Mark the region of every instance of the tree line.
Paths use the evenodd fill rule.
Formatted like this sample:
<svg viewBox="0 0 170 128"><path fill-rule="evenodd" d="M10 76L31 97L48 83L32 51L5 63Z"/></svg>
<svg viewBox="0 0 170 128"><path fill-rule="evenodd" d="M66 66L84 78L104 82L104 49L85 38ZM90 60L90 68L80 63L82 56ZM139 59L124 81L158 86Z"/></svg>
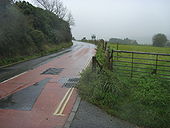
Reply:
<svg viewBox="0 0 170 128"><path fill-rule="evenodd" d="M44 51L51 46L61 44L59 43L67 42L71 42L72 38L72 36L69 22L61 18L57 15L51 11L42 9L43 8L35 7L29 3L24 1L22 2L20 1L15 3L11 0L2 0L0 3L0 25L1 23L0 32L0 59L18 56L26 56L35 54Z"/></svg>
<svg viewBox="0 0 170 128"><path fill-rule="evenodd" d="M108 41L111 42L115 43L126 44L137 45L139 43L135 40L129 39L128 38L122 39L116 38L112 38Z"/></svg>
<svg viewBox="0 0 170 128"><path fill-rule="evenodd" d="M158 47L163 47L168 46L169 48L170 44L170 41L168 40L166 35L161 33L157 33L159 34L155 34L152 38L152 45ZM128 44L133 44L137 45L138 43L137 44L136 40L133 40L126 38L124 40L117 38L112 38L108 41L111 42L115 43Z"/></svg>

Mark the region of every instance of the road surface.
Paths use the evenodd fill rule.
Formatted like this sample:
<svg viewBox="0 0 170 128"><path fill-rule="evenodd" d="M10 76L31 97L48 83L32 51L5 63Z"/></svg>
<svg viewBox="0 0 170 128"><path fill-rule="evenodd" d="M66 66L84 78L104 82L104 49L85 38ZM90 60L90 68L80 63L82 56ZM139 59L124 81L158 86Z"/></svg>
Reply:
<svg viewBox="0 0 170 128"><path fill-rule="evenodd" d="M22 73L26 71L31 70L39 66L49 62L50 61L54 59L56 59L56 57L58 57L66 53L75 51L81 48L83 44L74 42L74 45L70 48L66 48L68 49L63 50L60 52L52 54L42 57L35 59L30 60L22 63L16 64L15 65L3 68L0 67L0 82L4 81L12 77Z"/></svg>
<svg viewBox="0 0 170 128"><path fill-rule="evenodd" d="M80 73L89 63L92 57L95 53L95 46L91 44L79 42L74 42L74 45L69 49L63 51L59 53L51 55L37 59L32 60L19 64L9 67L0 69L0 124L0 128L62 128L67 119L77 98L77 92L75 88L73 88L75 84L78 80Z"/></svg>

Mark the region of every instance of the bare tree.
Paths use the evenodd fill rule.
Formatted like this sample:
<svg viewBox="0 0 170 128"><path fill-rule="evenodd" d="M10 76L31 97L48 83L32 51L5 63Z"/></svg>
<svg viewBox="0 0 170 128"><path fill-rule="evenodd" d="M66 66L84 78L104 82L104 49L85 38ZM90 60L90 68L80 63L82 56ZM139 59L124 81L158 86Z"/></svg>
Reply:
<svg viewBox="0 0 170 128"><path fill-rule="evenodd" d="M53 0L55 1L54 12L58 17L59 15L59 18L64 19L66 16L68 11L67 10L67 9L60 0Z"/></svg>
<svg viewBox="0 0 170 128"><path fill-rule="evenodd" d="M12 3L15 3L17 0L11 0ZM20 1L18 0L18 1Z"/></svg>
<svg viewBox="0 0 170 128"><path fill-rule="evenodd" d="M52 12L54 7L53 8L54 4L54 2L53 0L51 4L51 1L47 0L36 0L39 5L45 9L48 10Z"/></svg>
<svg viewBox="0 0 170 128"><path fill-rule="evenodd" d="M59 18L64 19L66 17L67 13L67 9L63 4L61 0L36 0L36 1L38 4L39 5L45 9L50 11L51 12L52 12L58 16Z"/></svg>
<svg viewBox="0 0 170 128"><path fill-rule="evenodd" d="M73 17L70 11L67 16L67 17L66 21L68 22L70 26L74 26L75 24L74 18Z"/></svg>

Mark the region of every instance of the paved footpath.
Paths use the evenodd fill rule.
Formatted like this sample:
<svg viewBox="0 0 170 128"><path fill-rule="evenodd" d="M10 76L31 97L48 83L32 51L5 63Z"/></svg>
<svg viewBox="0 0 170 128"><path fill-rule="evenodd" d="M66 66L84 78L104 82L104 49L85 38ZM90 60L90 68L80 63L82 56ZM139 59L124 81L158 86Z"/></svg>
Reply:
<svg viewBox="0 0 170 128"><path fill-rule="evenodd" d="M91 44L88 44L80 42L74 42L76 46L72 46L74 50L56 58L47 63L40 66L36 68L23 73L6 81L0 83L0 128L59 128L63 127L72 109L77 97L77 92L75 88L71 88L77 80L81 71L85 68L90 61L92 57L95 53L95 46Z"/></svg>
<svg viewBox="0 0 170 128"><path fill-rule="evenodd" d="M105 112L99 108L87 102L82 100L80 103L78 110L75 115L74 119L71 124L70 128L138 128L138 127L125 121L119 119L111 116L109 115Z"/></svg>

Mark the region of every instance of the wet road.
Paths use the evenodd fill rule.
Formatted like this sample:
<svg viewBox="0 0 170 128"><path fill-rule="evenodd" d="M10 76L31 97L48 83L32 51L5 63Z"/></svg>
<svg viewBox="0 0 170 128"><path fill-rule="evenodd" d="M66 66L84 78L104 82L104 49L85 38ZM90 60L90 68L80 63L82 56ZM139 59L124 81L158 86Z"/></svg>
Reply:
<svg viewBox="0 0 170 128"><path fill-rule="evenodd" d="M57 57L64 55L66 53L70 52L74 52L74 51L79 49L83 46L84 47L81 43L74 42L73 46L71 48L65 49L60 52L49 55L35 59L34 59L21 63L11 66L3 68L0 68L0 82L2 82L12 77L22 73L26 71L31 70L41 65L45 64L54 59Z"/></svg>
<svg viewBox="0 0 170 128"><path fill-rule="evenodd" d="M46 78L48 79L45 79L33 85L21 90L22 91L15 92L17 93L12 94L4 99L1 99L0 102L0 109L13 109L17 110L30 111L35 103L36 101L36 100L42 91L44 87L48 82L50 79Z"/></svg>
<svg viewBox="0 0 170 128"><path fill-rule="evenodd" d="M71 48L59 53L33 60L2 69L0 74L1 78L0 89L0 128L55 128L53 127L61 128L64 124L68 117L77 98L77 92L75 88L73 88L75 83L77 82L81 72L89 63L92 57L95 53L95 45L79 42L74 42L74 44ZM23 73L16 76L14 75L21 73ZM9 80L2 81L7 78ZM10 76L15 76L11 78Z"/></svg>

